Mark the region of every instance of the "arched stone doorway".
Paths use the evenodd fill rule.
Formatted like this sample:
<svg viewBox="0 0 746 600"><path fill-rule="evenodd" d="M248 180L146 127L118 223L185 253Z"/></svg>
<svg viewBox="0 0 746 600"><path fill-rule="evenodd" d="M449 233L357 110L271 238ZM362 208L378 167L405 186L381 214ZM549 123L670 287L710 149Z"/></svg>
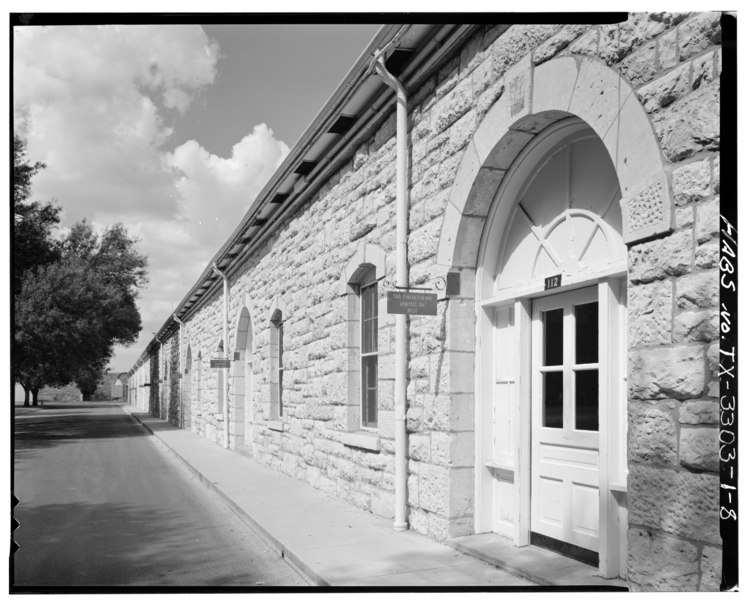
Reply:
<svg viewBox="0 0 746 600"><path fill-rule="evenodd" d="M474 532L494 531L511 539L515 545L557 541L556 548L598 565L602 576L624 575L626 560L626 419L624 371L626 360L626 244L672 230L670 189L662 158L651 124L630 87L614 71L594 60L566 56L535 68L527 59L505 74L505 92L485 116L466 149L451 190L439 242L438 263L443 270L461 272L461 305L472 303L477 341L473 342L475 438L474 491ZM450 314L453 347L467 347L469 336L462 309ZM593 340L591 356L581 356L587 339Z"/></svg>
<svg viewBox="0 0 746 600"><path fill-rule="evenodd" d="M230 446L234 448L252 451L254 414L253 397L253 329L250 310L244 305L239 314L235 334L236 345L235 349L236 359L233 363L233 387L232 406L234 439Z"/></svg>

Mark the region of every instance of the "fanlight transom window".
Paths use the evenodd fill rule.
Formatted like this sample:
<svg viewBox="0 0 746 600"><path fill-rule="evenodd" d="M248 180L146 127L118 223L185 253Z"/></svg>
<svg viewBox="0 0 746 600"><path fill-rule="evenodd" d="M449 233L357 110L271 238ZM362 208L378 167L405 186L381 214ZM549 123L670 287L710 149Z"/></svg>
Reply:
<svg viewBox="0 0 746 600"><path fill-rule="evenodd" d="M497 289L506 289L557 274L576 275L586 272L591 275L605 266L625 258L626 250L623 241L619 186L614 167L601 140L585 132L567 138L547 154L545 160L536 167L519 194L506 230L498 272Z"/></svg>

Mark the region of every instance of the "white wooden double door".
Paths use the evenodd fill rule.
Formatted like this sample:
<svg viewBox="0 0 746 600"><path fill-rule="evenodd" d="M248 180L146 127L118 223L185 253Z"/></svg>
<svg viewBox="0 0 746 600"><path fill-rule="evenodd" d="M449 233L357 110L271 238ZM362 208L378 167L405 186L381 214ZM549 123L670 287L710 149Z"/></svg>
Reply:
<svg viewBox="0 0 746 600"><path fill-rule="evenodd" d="M570 554L584 554L592 558L599 550L599 318L598 287L594 286L535 299L532 303L531 357L531 538L533 543L544 543Z"/></svg>

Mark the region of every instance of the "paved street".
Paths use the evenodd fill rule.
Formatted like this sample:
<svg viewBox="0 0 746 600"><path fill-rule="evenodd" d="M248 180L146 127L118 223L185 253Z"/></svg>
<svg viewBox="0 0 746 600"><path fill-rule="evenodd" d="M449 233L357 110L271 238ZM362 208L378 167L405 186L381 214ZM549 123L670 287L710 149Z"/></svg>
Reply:
<svg viewBox="0 0 746 600"><path fill-rule="evenodd" d="M20 502L14 514L21 524L13 536L21 548L15 556L14 579L15 586L114 586L118 585L173 586L289 586L306 585L302 578L248 529L244 523L198 481L131 417L117 405L93 404L51 404L35 409L17 409L15 427L14 491Z"/></svg>

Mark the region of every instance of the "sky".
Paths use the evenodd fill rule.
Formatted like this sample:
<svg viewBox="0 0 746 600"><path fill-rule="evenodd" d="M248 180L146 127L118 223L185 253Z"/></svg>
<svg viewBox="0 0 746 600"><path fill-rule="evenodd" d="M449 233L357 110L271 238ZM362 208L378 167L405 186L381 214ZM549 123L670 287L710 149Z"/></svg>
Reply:
<svg viewBox="0 0 746 600"><path fill-rule="evenodd" d="M109 368L113 371L128 371L244 215L246 210L379 29L379 25L225 25L165 25L16 27L13 31L13 131L27 140L29 161L42 161L48 166L33 179L33 200L56 201L62 210L60 232L64 233L72 224L86 218L99 231L120 221L138 241L138 250L149 258L149 284L140 292L139 307L144 327L137 342L128 348L117 347Z"/></svg>

